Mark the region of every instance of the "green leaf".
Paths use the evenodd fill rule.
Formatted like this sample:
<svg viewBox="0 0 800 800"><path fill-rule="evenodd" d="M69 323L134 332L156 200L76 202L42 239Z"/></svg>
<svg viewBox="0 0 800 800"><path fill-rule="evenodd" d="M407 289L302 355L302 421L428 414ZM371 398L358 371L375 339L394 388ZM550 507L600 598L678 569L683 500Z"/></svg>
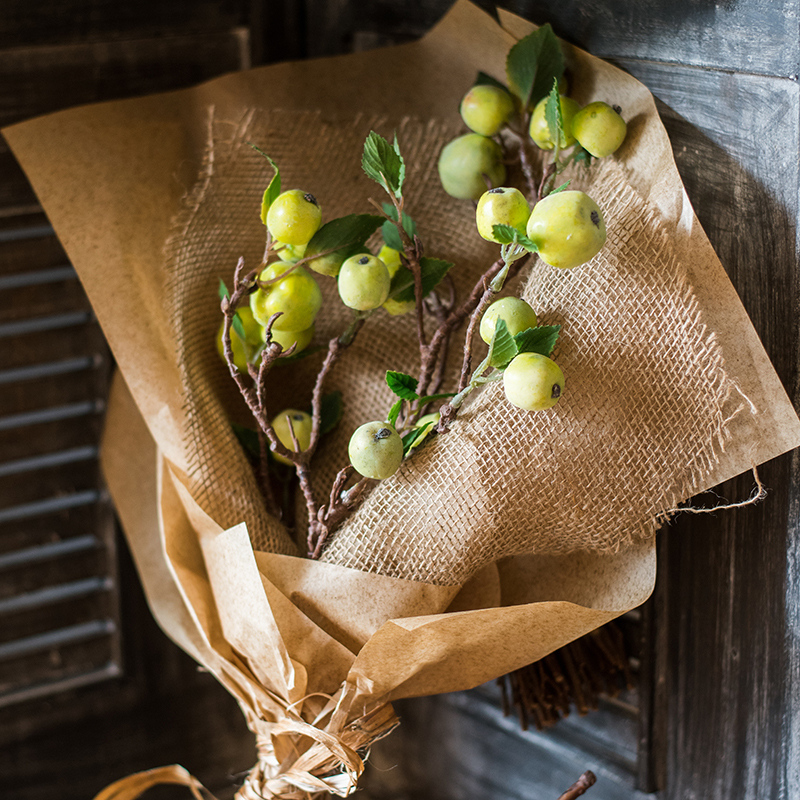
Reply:
<svg viewBox="0 0 800 800"><path fill-rule="evenodd" d="M270 156L251 142L247 142L251 147L268 161L274 170L274 174L262 198L261 215L262 224L266 225L266 218L269 207L281 193L281 181L280 172L277 166Z"/></svg>
<svg viewBox="0 0 800 800"><path fill-rule="evenodd" d="M362 244L380 227L384 220L380 215L360 214L353 214L327 222L317 231L309 242L305 252L305 256L312 256L322 252L335 251L358 244Z"/></svg>
<svg viewBox="0 0 800 800"><path fill-rule="evenodd" d="M570 184L572 180L567 180L566 182L553 190L548 194L552 195L558 193L565 190Z"/></svg>
<svg viewBox="0 0 800 800"><path fill-rule="evenodd" d="M519 244L530 252L538 252L538 246L524 234L511 226L505 225L493 225L493 233L497 241L502 244Z"/></svg>
<svg viewBox="0 0 800 800"><path fill-rule="evenodd" d="M587 168L591 166L593 156L584 148L577 143L573 152L573 157L574 163L582 165Z"/></svg>
<svg viewBox="0 0 800 800"><path fill-rule="evenodd" d="M382 230L382 234L385 244L390 247L403 253L404 248L401 237L394 223L387 220L383 222Z"/></svg>
<svg viewBox="0 0 800 800"><path fill-rule="evenodd" d="M411 301L414 297L413 287L414 281L412 271L401 264L392 279L390 286L390 291L388 297L395 300L396 295L411 287Z"/></svg>
<svg viewBox="0 0 800 800"><path fill-rule="evenodd" d="M406 173L406 166L400 150L396 131L395 130L393 142L393 148L395 152L400 159L401 163L399 178L399 193L402 194L402 189Z"/></svg>
<svg viewBox="0 0 800 800"><path fill-rule="evenodd" d="M362 159L362 167L367 176L379 184L388 192L399 198L401 196L402 182L405 173L404 162L398 150L385 139L372 130L365 141Z"/></svg>
<svg viewBox="0 0 800 800"><path fill-rule="evenodd" d="M402 398L393 404L387 416L387 423L393 427L397 426L396 425L397 419L402 408L404 401Z"/></svg>
<svg viewBox="0 0 800 800"><path fill-rule="evenodd" d="M417 380L411 376L401 372L393 371L387 371L386 376L386 381L390 389L399 397L405 400L413 401L419 399L416 392L417 386Z"/></svg>
<svg viewBox="0 0 800 800"><path fill-rule="evenodd" d="M219 281L218 294L221 302L223 299L230 298L230 294L224 281L221 278Z"/></svg>
<svg viewBox="0 0 800 800"><path fill-rule="evenodd" d="M498 318L496 324L492 342L490 346L490 361L491 365L499 369L504 368L519 352L518 346L515 338L511 335L505 322L502 318Z"/></svg>
<svg viewBox="0 0 800 800"><path fill-rule="evenodd" d="M555 346L561 328L558 324L553 326L538 326L534 328L530 328L515 335L514 337L519 353L532 352L537 353L549 357Z"/></svg>
<svg viewBox="0 0 800 800"><path fill-rule="evenodd" d="M427 434L434 423L430 423L418 428L414 428L402 437L404 455L406 455L418 444L427 437Z"/></svg>
<svg viewBox="0 0 800 800"><path fill-rule="evenodd" d="M396 226L393 222L387 220L383 222L382 233L385 243L390 247L402 252L404 249L401 238ZM416 234L416 224L412 218L404 211L402 215L402 227L413 241ZM397 218L397 211L394 205L390 203L382 203L383 211L388 215L396 222Z"/></svg>
<svg viewBox="0 0 800 800"><path fill-rule="evenodd" d="M422 284L422 298L426 297L443 279L449 270L453 267L453 263L438 259L423 257L420 261ZM414 284L412 274L410 285L403 289L392 297L399 302L407 302L415 300ZM410 276L412 271L405 270ZM398 269L398 274L402 271Z"/></svg>
<svg viewBox="0 0 800 800"><path fill-rule="evenodd" d="M337 390L323 395L321 402L320 417L320 434L324 435L332 431L339 423L343 415L344 408L342 392Z"/></svg>
<svg viewBox="0 0 800 800"><path fill-rule="evenodd" d="M557 81L554 81L545 106L545 116L547 123L551 141L559 143L566 141L563 129L563 118Z"/></svg>
<svg viewBox="0 0 800 800"><path fill-rule="evenodd" d="M237 311L237 313L233 315L232 323L232 327L243 343L245 343L247 338L243 323Z"/></svg>
<svg viewBox="0 0 800 800"><path fill-rule="evenodd" d="M558 81L562 77L564 70L564 60L558 40L554 34L551 26L547 24L517 42L508 53L506 64L507 78L511 92L519 98L524 109L534 105L543 97L547 95L554 80Z"/></svg>
<svg viewBox="0 0 800 800"><path fill-rule="evenodd" d="M260 444L258 434L256 431L232 422L231 427L239 442L247 454L256 459L260 459Z"/></svg>
<svg viewBox="0 0 800 800"><path fill-rule="evenodd" d="M486 73L479 71L473 85L488 85L503 89L503 90L508 91L506 85Z"/></svg>

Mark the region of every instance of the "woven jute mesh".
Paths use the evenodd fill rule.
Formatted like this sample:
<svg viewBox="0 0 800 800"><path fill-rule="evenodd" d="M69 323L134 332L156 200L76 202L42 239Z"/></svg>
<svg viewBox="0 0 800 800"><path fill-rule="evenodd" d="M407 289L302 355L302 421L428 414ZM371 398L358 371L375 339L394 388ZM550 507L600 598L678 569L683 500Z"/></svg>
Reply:
<svg viewBox="0 0 800 800"><path fill-rule="evenodd" d="M336 534L322 559L359 570L445 585L461 584L481 566L506 556L531 552L562 553L582 548L610 552L652 536L657 525L709 473L726 438L726 408L731 388L715 336L706 329L695 297L656 211L629 186L621 169L610 160L574 177L572 188L585 188L605 211L609 241L587 266L559 271L536 260L517 283L519 291L535 308L541 323L563 326L554 357L567 377L562 401L548 412L526 413L506 403L501 383L490 384L471 396L448 434L434 438L389 479L376 486L361 507ZM266 513L256 482L230 427L230 419L245 421L243 406L214 344L221 317L215 298L220 277L229 283L239 255L252 267L260 263L265 238L258 204L272 170L246 143L252 141L268 152L281 168L284 188L299 188L317 195L325 219L370 210L367 198L385 199L359 168L365 134L373 127L389 137L395 129L407 163L407 209L417 221L427 254L456 262L451 273L458 296L463 298L500 250L476 236L473 205L448 198L440 187L436 167L439 151L459 130L444 124L359 118L347 123L324 120L318 113L250 112L236 124L211 121L208 160L170 244L171 294L189 427L186 438L192 491L206 510L225 527L246 520L255 549L292 553L298 550L285 528ZM322 441L314 466L315 491L321 500L337 471L347 463L347 443L353 430L367 420L383 419L394 398L383 379L387 368L416 374L419 356L413 314L395 318L381 312L373 316L332 372L325 389L343 391L345 414L338 428ZM268 410L307 407L321 354L272 370ZM346 327L350 312L339 302L334 279L318 276L325 303L317 321L315 343L323 344ZM453 339L446 383L453 386L458 373L464 329ZM297 539L302 541L304 509L299 506Z"/></svg>

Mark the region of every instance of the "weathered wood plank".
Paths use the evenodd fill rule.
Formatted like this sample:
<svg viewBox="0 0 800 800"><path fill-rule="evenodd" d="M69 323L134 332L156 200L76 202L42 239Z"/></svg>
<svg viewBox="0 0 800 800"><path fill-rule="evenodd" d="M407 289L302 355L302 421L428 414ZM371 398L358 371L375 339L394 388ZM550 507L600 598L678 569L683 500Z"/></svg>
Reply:
<svg viewBox="0 0 800 800"><path fill-rule="evenodd" d="M632 58L784 77L796 77L800 71L800 40L797 34L798 6L796 0L726 0L722 2L706 2L695 0L640 0L633 4L624 0L604 0L588 5L580 0L564 0L556 4L544 0L510 0L502 6L540 24L550 22L560 36L603 58Z"/></svg>
<svg viewBox="0 0 800 800"><path fill-rule="evenodd" d="M667 612L669 644L669 724L667 798L701 797L716 800L796 797L797 780L793 773L799 741L797 728L800 645L791 632L798 621L797 582L798 466L796 456L788 455L766 465L759 471L771 494L759 507L677 519L668 535L669 607ZM662 114L672 140L676 160L696 212L727 269L782 380L797 404L798 314L797 208L798 190L798 86L791 81L624 60L623 65L643 81L663 100ZM753 486L752 476L743 476L717 489L720 495L735 500L746 499Z"/></svg>

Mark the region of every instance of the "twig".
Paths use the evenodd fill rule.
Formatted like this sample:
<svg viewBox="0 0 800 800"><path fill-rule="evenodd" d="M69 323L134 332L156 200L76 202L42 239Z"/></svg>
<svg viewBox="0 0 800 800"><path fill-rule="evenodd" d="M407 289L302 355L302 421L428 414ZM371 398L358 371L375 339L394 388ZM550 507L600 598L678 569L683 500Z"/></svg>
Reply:
<svg viewBox="0 0 800 800"><path fill-rule="evenodd" d="M357 314L343 334L330 340L326 358L317 376L312 397L312 427L309 448L302 450L290 419L289 430L294 450L290 450L281 442L269 420L266 398L267 394L266 380L271 368L278 359L295 351L295 345L284 351L280 344L272 340L271 331L281 312L274 314L266 324L266 344L261 353L261 363L257 371L252 364L247 368L255 386L249 385L235 366L231 338L231 329L236 310L246 295L251 291L260 268L252 271L243 278L244 259L240 258L234 274L234 289L230 297L220 302L224 317L223 334L223 349L230 372L259 427L260 433L269 443L269 449L293 463L305 499L309 524L308 548L310 557L318 558L328 536L358 502L368 483L364 478L341 497L334 497L328 506L319 507L315 501L311 479L310 462L318 444L321 428L321 410L324 382L342 351L352 343L370 312ZM265 471L266 442L261 447L262 459L261 472L265 490L269 485L268 478L264 479ZM273 497L266 499L271 511L281 517ZM349 475L348 471L343 480L337 475L338 491L340 495Z"/></svg>
<svg viewBox="0 0 800 800"><path fill-rule="evenodd" d="M268 464L268 445L266 436L260 425L256 428L259 442L259 460L258 471L260 483L267 507L268 512L280 520L282 514L281 510L276 500L269 475Z"/></svg>
<svg viewBox="0 0 800 800"><path fill-rule="evenodd" d="M590 771L586 771L581 775L579 779L560 796L557 800L574 800L584 794L597 780L595 775Z"/></svg>
<svg viewBox="0 0 800 800"><path fill-rule="evenodd" d="M505 258L499 259L484 275L474 289L467 302L472 309L464 347L464 356L456 396L453 400L444 404L440 409L440 420L434 429L436 433L445 433L458 412L460 402L470 383L470 376L472 353L472 342L475 331L486 308L492 301L504 282L518 273L524 263L528 262L528 255L506 262ZM506 269L506 276L501 280L498 276ZM500 285L495 285L499 279ZM462 306L459 311L466 308Z"/></svg>

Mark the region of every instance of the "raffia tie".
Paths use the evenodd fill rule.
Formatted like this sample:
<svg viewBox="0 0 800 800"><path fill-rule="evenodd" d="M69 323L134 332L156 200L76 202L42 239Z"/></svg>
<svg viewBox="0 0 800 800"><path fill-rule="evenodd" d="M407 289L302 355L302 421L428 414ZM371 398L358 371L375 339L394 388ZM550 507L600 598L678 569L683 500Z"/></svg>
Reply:
<svg viewBox="0 0 800 800"><path fill-rule="evenodd" d="M235 796L236 800L269 800L274 797L283 800L306 800L322 793L329 793L345 798L356 789L358 780L364 769L364 761L359 754L388 734L399 724L391 706L387 704L377 708L337 731L339 716L335 713L325 728L317 727L295 716L273 723L257 720L251 726L255 732L259 759Z"/></svg>

